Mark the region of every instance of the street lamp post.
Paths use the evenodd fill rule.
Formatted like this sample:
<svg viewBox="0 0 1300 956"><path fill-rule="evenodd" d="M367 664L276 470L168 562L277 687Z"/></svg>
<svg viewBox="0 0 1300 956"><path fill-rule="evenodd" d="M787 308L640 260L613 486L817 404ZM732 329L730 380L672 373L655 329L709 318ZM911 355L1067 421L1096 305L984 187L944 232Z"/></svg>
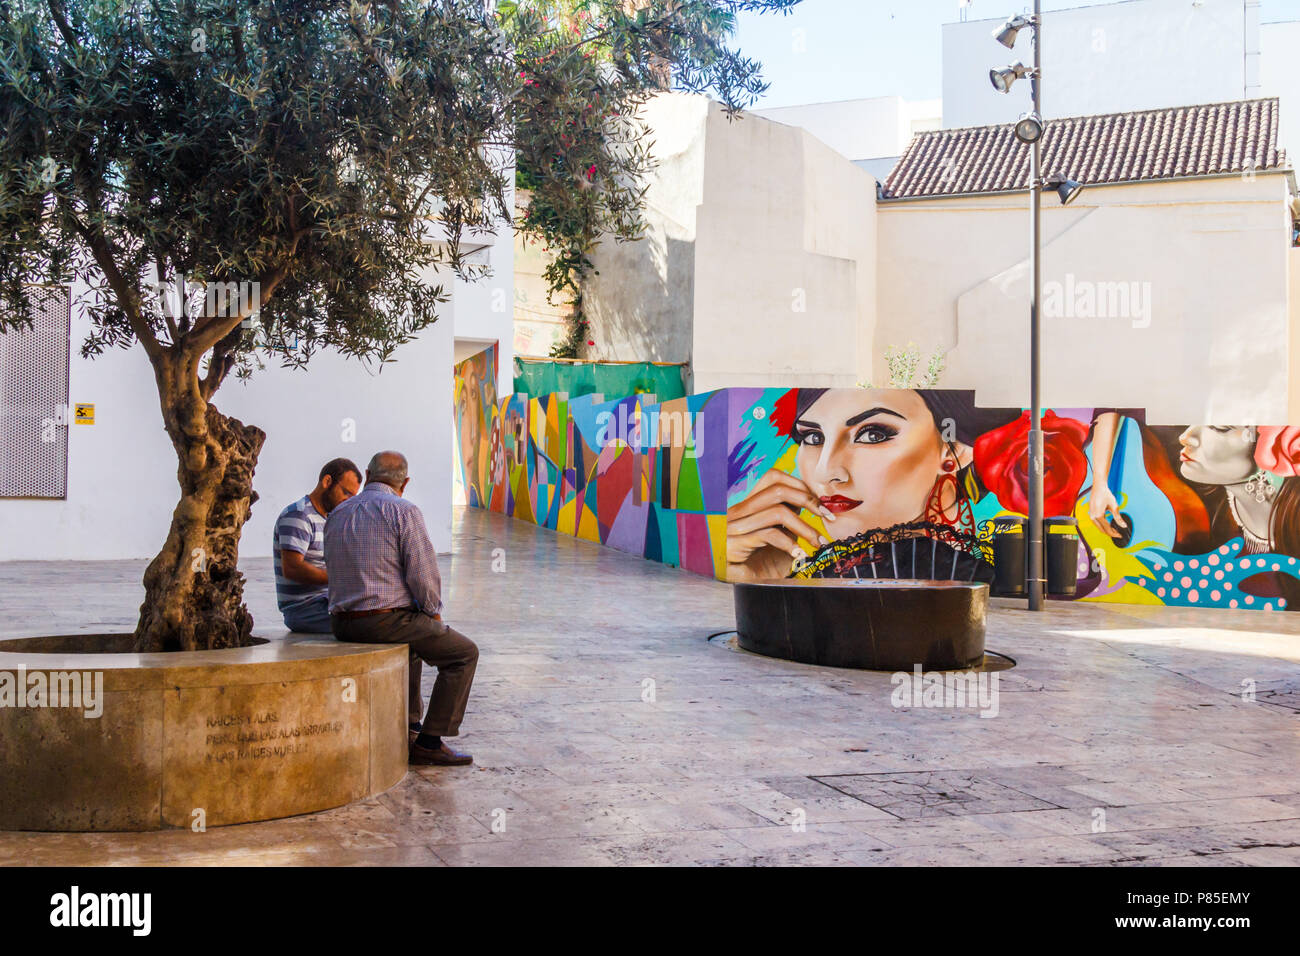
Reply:
<svg viewBox="0 0 1300 956"><path fill-rule="evenodd" d="M1041 330L1040 314L1041 294L1041 203L1043 183L1041 173L1041 134L1031 142L1030 231L1030 270L1032 275L1030 298L1030 393L1031 415L1029 437L1029 517L1028 608L1032 611L1041 611L1044 598L1044 452L1041 422ZM1033 46L1033 71L1030 78L1034 115L1041 118L1041 0L1035 0L1032 36Z"/></svg>
<svg viewBox="0 0 1300 956"><path fill-rule="evenodd" d="M1044 534L1044 446L1041 425L1041 330L1040 315L1041 293L1041 200L1044 183L1041 166L1041 143L1044 130L1041 106L1042 73L1041 68L1041 0L1035 0L1033 15L1016 15L994 33L994 38L1007 47L1013 49L1020 29L1031 28L1033 44L1033 66L1027 70L1020 62L1006 69L990 71L990 78L997 92L1008 93L1017 78L1028 77L1031 83L1032 111L1021 117L1015 128L1016 137L1031 146L1030 181L1030 422L1028 450L1029 515L1028 556L1028 608L1033 611L1042 610L1045 587L1043 538ZM1062 202L1068 201L1063 189ZM1071 200L1077 192L1076 188L1070 195Z"/></svg>

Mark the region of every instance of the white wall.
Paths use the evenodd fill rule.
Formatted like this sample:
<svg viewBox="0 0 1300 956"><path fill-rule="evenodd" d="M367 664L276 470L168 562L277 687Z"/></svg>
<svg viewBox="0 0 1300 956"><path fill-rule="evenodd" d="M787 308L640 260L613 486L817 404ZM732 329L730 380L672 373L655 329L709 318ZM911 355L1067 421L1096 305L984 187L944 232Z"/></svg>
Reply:
<svg viewBox="0 0 1300 956"><path fill-rule="evenodd" d="M1262 24L1261 29L1261 95L1279 98L1281 123L1279 132L1280 144L1287 152L1289 162L1294 165L1300 155L1300 20Z"/></svg>
<svg viewBox="0 0 1300 956"><path fill-rule="evenodd" d="M851 161L900 156L917 132L941 127L942 105L940 100L906 101L897 96L882 97L810 104L753 111L756 115L786 125L802 128Z"/></svg>
<svg viewBox="0 0 1300 956"><path fill-rule="evenodd" d="M584 306L591 325L590 336L595 345L586 349L584 356L600 360L686 362L691 360L695 292L697 211L703 201L709 103L705 97L672 95L653 97L640 114L653 133L656 167L646 183L644 235L635 242L602 241L592 254L593 271L584 282ZM741 126L758 121L748 116L735 122L737 135Z"/></svg>
<svg viewBox="0 0 1300 956"><path fill-rule="evenodd" d="M1044 13L1044 116L1064 117L1219 102L1261 96L1257 77L1248 73L1247 58L1258 38L1259 6L1256 0L1131 0ZM996 42L991 35L1005 17L944 24L943 29L943 121L946 129L1012 122L1030 108L1030 83L1021 80L1008 95L995 92L988 79L989 69L1021 61L1032 64L1030 30L1022 31L1013 52ZM1250 67L1257 72L1257 56Z"/></svg>
<svg viewBox="0 0 1300 956"><path fill-rule="evenodd" d="M1044 402L1067 407L1106 405L1147 407L1151 423L1222 422L1285 422L1288 410L1289 281L1288 177L1262 174L1250 183L1240 177L1088 188L1069 208L1045 202L1043 282L1079 283L1139 283L1138 293L1151 296L1149 317L1134 307L1127 316L1044 316ZM914 341L925 350L948 349L948 365L941 386L976 389L979 403L995 405L1023 405L1028 394L1028 334L1027 197L1010 195L881 204L879 216L880 253L877 339L881 347ZM883 360L877 357L875 374L884 378Z"/></svg>
<svg viewBox="0 0 1300 956"><path fill-rule="evenodd" d="M161 548L177 498L176 456L163 429L152 369L142 349L112 350L92 361L79 358L78 351L91 326L74 308L71 324L69 402L95 404L95 424L68 426L67 499L0 499L0 559L97 559L153 556Z"/></svg>
<svg viewBox="0 0 1300 956"><path fill-rule="evenodd" d="M503 396L513 392L514 327L513 318L513 236L508 231L495 240L490 252L490 272L477 281L454 280L454 331L457 342L457 359L479 352L495 341L498 345L499 368L498 395ZM450 390L450 371L447 384Z"/></svg>
<svg viewBox="0 0 1300 956"><path fill-rule="evenodd" d="M263 429L268 434L253 481L260 498L243 532L241 555L269 556L275 517L284 506L312 489L322 463L337 455L351 458L363 470L372 454L391 447L409 457L411 481L405 494L421 508L437 551L450 551L451 482L446 460L452 444L451 372L454 330L460 301L448 302L438 322L395 352L396 362L380 369L328 352L317 354L303 373L271 367L255 375L247 385L228 380L213 401L224 412ZM355 442L344 441L345 419L355 423Z"/></svg>
<svg viewBox="0 0 1300 956"><path fill-rule="evenodd" d="M871 354L875 321L876 221L875 179L806 131L755 117L729 123L716 103L708 112L703 199L696 216L692 362L696 392L729 386L804 385L848 386L856 383Z"/></svg>
<svg viewBox="0 0 1300 956"><path fill-rule="evenodd" d="M584 285L584 303L591 321L592 357L620 360L690 361L691 389L698 392L726 386L817 383L852 385L869 359L875 306L875 179L804 130L749 113L733 120L704 97L673 94L656 97L645 108L658 165L648 181L645 238L629 243L602 242L592 257L596 272Z"/></svg>
<svg viewBox="0 0 1300 956"><path fill-rule="evenodd" d="M450 548L450 477L444 461L451 444L450 375L453 323L450 308L436 324L396 352L397 362L379 373L329 351L316 354L306 372L267 366L244 385L231 376L213 398L218 409L268 433L253 480L260 497L242 534L241 555L269 556L274 518L284 506L312 489L322 463L338 455L352 458L362 469L373 452L390 447L403 451L411 460L410 497L423 507L434 543L441 552ZM69 427L68 491L66 500L0 499L0 560L79 560L153 557L162 545L178 495L175 454L163 429L151 367L139 345L86 361L75 354L88 329L84 316L73 314L70 401L95 403L96 424ZM343 419L355 421L356 442L343 441ZM430 369L447 369L445 374L430 375Z"/></svg>
<svg viewBox="0 0 1300 956"><path fill-rule="evenodd" d="M363 469L373 452L392 447L409 456L412 480L407 493L423 509L435 547L442 553L451 549L452 447L451 371L455 336L502 341L502 394L510 391L512 267L510 235L496 239L490 254L495 267L493 277L472 284L428 272L426 282L443 282L453 294L435 324L395 352L396 362L379 370L328 351L316 354L304 372L268 365L244 385L231 376L213 399L218 409L268 433L253 480L259 497L241 538L241 555L264 556L271 553L271 530L278 511L313 488L322 463L336 456L350 457ZM0 560L84 560L153 557L162 544L178 497L175 454L163 429L151 368L141 348L116 350L89 361L76 353L90 327L83 315L73 311L69 401L95 403L95 425L69 426L68 494L65 500L0 499ZM355 424L355 441L345 441L345 419Z"/></svg>

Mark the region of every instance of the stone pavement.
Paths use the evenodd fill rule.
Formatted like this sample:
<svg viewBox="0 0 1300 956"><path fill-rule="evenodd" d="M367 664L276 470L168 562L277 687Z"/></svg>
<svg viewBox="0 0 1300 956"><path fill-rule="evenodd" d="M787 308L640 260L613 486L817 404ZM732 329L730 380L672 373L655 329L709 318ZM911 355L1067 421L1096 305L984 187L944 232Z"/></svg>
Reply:
<svg viewBox="0 0 1300 956"><path fill-rule="evenodd" d="M1300 862L1300 615L1054 603L1040 616L1003 601L990 612L988 648L1016 658L1016 668L998 672L997 715L988 719L972 708L894 707L891 675L804 666L753 656L708 636L735 627L728 586L494 515L461 510L456 515L454 559L443 559L448 620L481 644L480 670L458 746L475 754L475 767L414 769L392 792L362 803L305 817L209 830L121 834L0 833L0 864L415 864L851 864L1295 865ZM142 562L0 563L0 637L132 628L141 595ZM259 634L280 634L269 558L243 562Z"/></svg>

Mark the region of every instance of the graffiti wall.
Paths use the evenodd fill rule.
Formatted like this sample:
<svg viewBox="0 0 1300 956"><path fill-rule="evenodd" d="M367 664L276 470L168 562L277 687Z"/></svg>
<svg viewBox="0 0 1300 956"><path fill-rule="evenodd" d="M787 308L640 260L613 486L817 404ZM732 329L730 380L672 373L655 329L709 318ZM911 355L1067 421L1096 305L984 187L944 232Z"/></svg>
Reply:
<svg viewBox="0 0 1300 956"><path fill-rule="evenodd" d="M979 408L968 390L744 389L740 387L646 405L637 395L619 399L513 396L476 425L488 444L461 441L485 477L474 504L654 560L727 580L868 576L992 581L994 519L1028 513L1028 414L1019 408ZM1078 600L1276 610L1300 605L1300 427L1147 425L1142 409L1062 408L1045 410L1045 513L1078 520Z"/></svg>
<svg viewBox="0 0 1300 956"><path fill-rule="evenodd" d="M710 576L724 577L728 478L725 454L703 455L707 436L713 429L725 437L728 420L726 393L715 392L649 404L641 394L607 400L598 392L572 398L562 392L537 397L516 393L492 407L484 390L472 380L489 361L457 366L455 403L462 471L470 504L626 552ZM476 393L483 403L474 406Z"/></svg>
<svg viewBox="0 0 1300 956"><path fill-rule="evenodd" d="M487 507L488 496L484 493L492 483L500 447L497 389L498 348L494 345L454 365L453 370L453 408L459 465L456 484L456 498L473 507Z"/></svg>

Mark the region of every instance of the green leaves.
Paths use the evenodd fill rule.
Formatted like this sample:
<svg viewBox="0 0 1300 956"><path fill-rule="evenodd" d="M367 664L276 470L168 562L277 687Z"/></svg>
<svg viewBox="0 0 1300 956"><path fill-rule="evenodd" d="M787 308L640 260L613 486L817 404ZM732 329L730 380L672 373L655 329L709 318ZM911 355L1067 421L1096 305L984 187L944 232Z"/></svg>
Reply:
<svg viewBox="0 0 1300 956"><path fill-rule="evenodd" d="M369 5L321 0L153 0L130 5L82 0L67 10L20 0L0 29L0 327L23 322L25 282L82 279L91 284L89 353L152 338L160 349L216 349L246 363L253 353L247 337L226 335L248 317L202 315L202 282L257 281L268 296L254 321L299 344L279 352L281 359L295 365L322 345L381 360L434 319L445 296L419 281L429 267L442 262L455 269L459 234L509 222L509 106L516 84L497 25L471 4L447 0ZM153 285L179 277L199 291L185 312L168 317L149 307Z"/></svg>
<svg viewBox="0 0 1300 956"><path fill-rule="evenodd" d="M559 296L575 307L567 339L551 354L574 359L587 338L579 291L594 247L604 236L623 241L639 238L645 226L641 215L647 173L653 168L652 143L636 112L652 94L668 89L716 95L730 113L750 104L764 89L758 64L726 46L739 11L786 11L799 0L521 0L498 5L498 14L516 50L519 83L513 109L517 185L532 195L516 228L545 245L554 255L546 273L552 300Z"/></svg>
<svg viewBox="0 0 1300 956"><path fill-rule="evenodd" d="M247 373L267 356L300 365L322 346L380 361L436 319L446 293L423 282L432 267L463 273L460 237L502 229L514 219L508 196L511 174L534 195L520 227L559 251L551 286L572 295L600 237L633 238L640 234L644 173L652 167L651 144L634 114L647 97L665 86L713 92L734 109L761 91L757 65L725 47L737 10L789 8L795 0L510 0L490 14L478 0L5 0L0 29L0 330L27 322L27 283L83 281L93 330L82 349L87 355L140 341L155 363L165 356L209 357L208 396L231 368ZM207 315L205 285L229 282L257 283L259 300L241 315ZM176 286L186 289L170 310L158 308L157 285Z"/></svg>

